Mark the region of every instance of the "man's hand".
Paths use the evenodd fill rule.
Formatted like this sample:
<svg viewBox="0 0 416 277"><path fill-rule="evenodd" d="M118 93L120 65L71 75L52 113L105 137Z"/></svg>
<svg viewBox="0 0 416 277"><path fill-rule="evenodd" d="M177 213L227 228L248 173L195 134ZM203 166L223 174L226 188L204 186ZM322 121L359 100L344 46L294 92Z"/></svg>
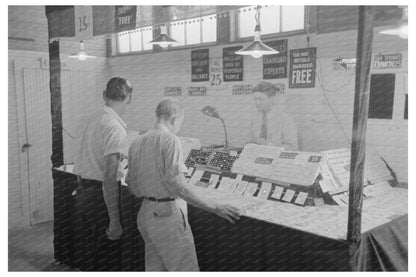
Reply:
<svg viewBox="0 0 416 277"><path fill-rule="evenodd" d="M107 239L112 240L116 240L120 239L121 236L123 231L122 228L122 227L119 221L110 221L109 225L106 231Z"/></svg>
<svg viewBox="0 0 416 277"><path fill-rule="evenodd" d="M226 204L218 204L216 207L214 212L219 216L233 223L240 218L240 211L236 208L230 205Z"/></svg>

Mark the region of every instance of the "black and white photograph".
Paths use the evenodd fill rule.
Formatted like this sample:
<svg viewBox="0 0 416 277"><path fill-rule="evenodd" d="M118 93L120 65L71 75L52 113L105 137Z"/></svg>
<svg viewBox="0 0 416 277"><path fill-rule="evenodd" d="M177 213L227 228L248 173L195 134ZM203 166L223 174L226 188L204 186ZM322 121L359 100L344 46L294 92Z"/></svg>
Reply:
<svg viewBox="0 0 416 277"><path fill-rule="evenodd" d="M7 119L7 186L4 190L4 216L7 220L7 272L192 272L361 272L411 272L409 265L409 217L411 168L412 161L408 113L409 108L409 66L409 3L379 2L302 3L298 1L196 2L181 3L132 1L120 4L112 1L79 4L74 2L12 3L3 4L4 28L8 35L8 82Z"/></svg>

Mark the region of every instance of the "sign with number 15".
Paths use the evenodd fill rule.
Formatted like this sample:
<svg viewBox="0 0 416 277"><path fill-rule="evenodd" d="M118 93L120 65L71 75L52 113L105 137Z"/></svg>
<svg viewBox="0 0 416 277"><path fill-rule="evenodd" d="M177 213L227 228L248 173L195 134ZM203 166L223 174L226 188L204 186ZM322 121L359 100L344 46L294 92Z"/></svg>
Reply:
<svg viewBox="0 0 416 277"><path fill-rule="evenodd" d="M85 39L92 38L93 36L93 30L92 25L93 27L92 10L92 6L75 6L75 37L80 40Z"/></svg>

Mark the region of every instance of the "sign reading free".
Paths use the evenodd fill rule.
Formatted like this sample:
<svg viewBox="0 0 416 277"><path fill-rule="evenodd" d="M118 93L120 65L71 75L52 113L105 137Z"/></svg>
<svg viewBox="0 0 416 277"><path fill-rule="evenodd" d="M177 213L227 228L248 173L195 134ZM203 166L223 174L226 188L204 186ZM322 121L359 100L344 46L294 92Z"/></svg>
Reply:
<svg viewBox="0 0 416 277"><path fill-rule="evenodd" d="M314 48L309 48L290 50L290 69L289 84L289 88L310 88L315 86L316 59L316 47L312 47Z"/></svg>

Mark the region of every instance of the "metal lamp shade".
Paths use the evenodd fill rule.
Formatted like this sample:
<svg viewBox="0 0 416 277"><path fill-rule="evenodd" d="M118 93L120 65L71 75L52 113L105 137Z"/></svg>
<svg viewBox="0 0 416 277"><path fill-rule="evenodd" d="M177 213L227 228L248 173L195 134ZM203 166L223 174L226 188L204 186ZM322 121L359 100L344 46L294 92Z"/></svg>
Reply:
<svg viewBox="0 0 416 277"><path fill-rule="evenodd" d="M235 52L236 54L243 55L250 55L254 57L254 58L258 58L264 55L267 55L278 54L279 52L261 42L260 40L256 40L253 42L248 46L240 50Z"/></svg>
<svg viewBox="0 0 416 277"><path fill-rule="evenodd" d="M178 42L170 37L166 34L161 33L155 38L151 41L150 40L149 44L158 45L165 48L171 44L177 44Z"/></svg>

